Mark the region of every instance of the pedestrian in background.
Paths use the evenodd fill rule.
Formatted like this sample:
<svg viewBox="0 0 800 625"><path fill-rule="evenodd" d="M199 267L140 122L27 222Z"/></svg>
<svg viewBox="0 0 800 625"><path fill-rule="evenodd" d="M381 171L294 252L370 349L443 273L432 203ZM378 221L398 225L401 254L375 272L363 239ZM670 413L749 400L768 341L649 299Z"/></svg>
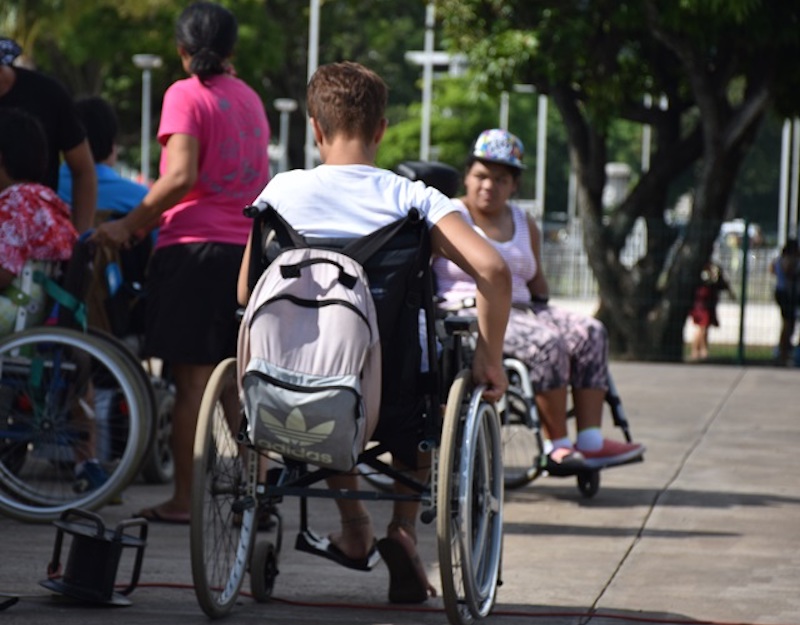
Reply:
<svg viewBox="0 0 800 625"><path fill-rule="evenodd" d="M709 259L701 272L701 283L695 289L692 307L689 314L695 326L691 344L691 353L690 358L693 362L708 359L708 339L710 326L719 327L720 323L717 313L717 309L721 292L728 292L731 298L736 298L720 266L715 262Z"/></svg>
<svg viewBox="0 0 800 625"><path fill-rule="evenodd" d="M94 163L97 182L97 211L95 217L95 224L126 215L139 205L148 192L148 187L125 177L116 171L118 151L117 141L118 127L117 115L110 102L99 96L90 96L77 101L74 107L86 130ZM145 273L155 242L157 230L153 230L150 237L146 237L131 248L117 253L112 250L103 250L95 261L95 270L109 263L115 263L121 270L120 281L125 287L114 293L108 293L108 302L101 288L99 297L103 300L102 311L97 312L99 306L90 306L90 323L95 322L97 326L122 338L140 336L144 333L144 301L142 287L146 278ZM66 163L62 163L59 172L59 196L67 203L71 202L73 187L72 172ZM90 302L99 301L90 295Z"/></svg>
<svg viewBox="0 0 800 625"><path fill-rule="evenodd" d="M776 364L784 366L788 363L792 349L792 339L797 318L797 309L800 304L800 250L797 239L791 238L786 241L779 256L774 259L770 266L770 271L776 278L774 297L780 311L781 319L781 329L776 360Z"/></svg>
<svg viewBox="0 0 800 625"><path fill-rule="evenodd" d="M263 104L255 91L234 75L229 61L237 39L238 25L232 12L215 3L196 2L188 6L178 18L176 28L178 54L189 77L173 83L164 95L158 138L162 146L159 177L140 204L125 217L98 226L97 238L125 246L157 225L160 230L147 278L145 355L169 362L176 389L171 443L175 467L173 496L167 501L142 510L139 515L152 522L189 523L194 436L202 395L216 363L236 353L236 287L239 268L252 223L242 212L269 180L268 146L271 133ZM235 387L226 396L228 409L239 411Z"/></svg>

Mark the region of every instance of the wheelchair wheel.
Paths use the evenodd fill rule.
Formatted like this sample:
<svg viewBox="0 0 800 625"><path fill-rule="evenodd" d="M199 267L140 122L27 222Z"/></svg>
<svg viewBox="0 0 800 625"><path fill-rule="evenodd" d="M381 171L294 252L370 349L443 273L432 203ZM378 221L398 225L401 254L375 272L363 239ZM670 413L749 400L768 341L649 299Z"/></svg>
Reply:
<svg viewBox="0 0 800 625"><path fill-rule="evenodd" d="M257 456L237 441L239 424L230 422L223 409L223 395L236 386L236 359L230 358L220 363L214 370L203 395L195 435L190 540L191 564L196 596L202 609L209 617L216 618L226 615L232 608L238 596L249 562L255 534ZM237 410L236 421L241 418Z"/></svg>
<svg viewBox="0 0 800 625"><path fill-rule="evenodd" d="M482 388L471 392L470 371L461 371L451 386L445 411L440 452L437 500L437 537L443 596L448 619L452 625L462 625L487 616L494 605L499 580L502 545L503 465L499 420L493 406L481 400Z"/></svg>
<svg viewBox="0 0 800 625"><path fill-rule="evenodd" d="M542 443L540 431L531 423L530 408L528 401L513 389L508 390L506 400L506 407L501 416L501 432L503 453L504 475L504 486L508 489L514 489L522 487L533 481L540 473L536 460L541 457Z"/></svg>
<svg viewBox="0 0 800 625"><path fill-rule="evenodd" d="M147 419L146 424L148 428L142 452L139 471L146 482L156 484L170 482L173 472L171 447L168 442L171 431L171 412L174 401L174 392L166 398L172 402L164 404L160 381L152 379L143 366L141 361L126 343L113 335L90 327L88 337L98 340L103 344L112 344L128 363L132 371L132 375L145 398ZM165 418L163 415L164 409L168 410ZM166 432L164 423L166 417Z"/></svg>
<svg viewBox="0 0 800 625"><path fill-rule="evenodd" d="M587 470L577 474L577 486L584 498L592 498L599 491L600 481L600 474L599 470Z"/></svg>
<svg viewBox="0 0 800 625"><path fill-rule="evenodd" d="M250 589L254 599L258 602L263 603L267 602L271 599L276 578L278 574L278 551L273 543L269 541L256 542L251 558L250 571Z"/></svg>
<svg viewBox="0 0 800 625"><path fill-rule="evenodd" d="M105 504L126 487L136 474L150 434L147 387L127 356L112 343L99 337L63 328L41 327L20 332L0 342L0 500L0 510L21 521L53 521L70 508L96 509ZM74 467L77 461L96 456L100 463L93 483L76 480Z"/></svg>
<svg viewBox="0 0 800 625"><path fill-rule="evenodd" d="M175 391L173 387L163 380L157 378L153 383L156 404L155 415L154 434L152 444L145 456L141 471L142 478L149 484L165 484L171 482L174 476L174 461L170 441L172 426L172 413L175 401Z"/></svg>

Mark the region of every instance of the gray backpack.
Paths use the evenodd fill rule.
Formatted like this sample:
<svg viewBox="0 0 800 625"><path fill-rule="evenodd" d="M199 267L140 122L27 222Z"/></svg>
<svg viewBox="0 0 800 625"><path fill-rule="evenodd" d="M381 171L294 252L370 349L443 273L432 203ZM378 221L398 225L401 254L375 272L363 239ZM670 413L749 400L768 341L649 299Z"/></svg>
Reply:
<svg viewBox="0 0 800 625"><path fill-rule="evenodd" d="M272 451L284 457L339 471L351 470L377 425L381 400L381 346L375 307L363 263L399 230L403 220L352 242L339 250L311 247L272 207L267 207L267 219L275 230L291 240L293 246L280 252L258 279L246 307L240 328L237 358L250 440L260 449Z"/></svg>

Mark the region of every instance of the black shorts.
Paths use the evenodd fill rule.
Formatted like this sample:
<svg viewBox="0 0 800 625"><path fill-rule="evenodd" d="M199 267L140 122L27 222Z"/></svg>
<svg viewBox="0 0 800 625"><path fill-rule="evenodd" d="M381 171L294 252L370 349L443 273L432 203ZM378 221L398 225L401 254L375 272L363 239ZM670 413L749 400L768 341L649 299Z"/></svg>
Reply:
<svg viewBox="0 0 800 625"><path fill-rule="evenodd" d="M193 243L170 246L156 250L150 263L147 275L145 357L157 357L174 364L215 364L227 357L236 355L236 343L238 330L236 288L244 246L218 243Z"/></svg>
<svg viewBox="0 0 800 625"><path fill-rule="evenodd" d="M797 307L800 306L800 297L795 297L793 302L791 292L781 289L775 289L775 299L780 309L782 319L791 322L795 320L797 315Z"/></svg>

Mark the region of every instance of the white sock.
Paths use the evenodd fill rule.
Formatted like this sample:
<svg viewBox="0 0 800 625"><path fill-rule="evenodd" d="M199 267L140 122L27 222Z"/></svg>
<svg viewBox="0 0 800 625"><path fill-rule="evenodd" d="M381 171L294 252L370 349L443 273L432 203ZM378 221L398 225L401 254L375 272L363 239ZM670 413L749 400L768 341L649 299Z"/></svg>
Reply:
<svg viewBox="0 0 800 625"><path fill-rule="evenodd" d="M602 448L603 444L603 436L599 427L591 427L579 431L577 437L576 445L579 450L586 451L596 451Z"/></svg>

